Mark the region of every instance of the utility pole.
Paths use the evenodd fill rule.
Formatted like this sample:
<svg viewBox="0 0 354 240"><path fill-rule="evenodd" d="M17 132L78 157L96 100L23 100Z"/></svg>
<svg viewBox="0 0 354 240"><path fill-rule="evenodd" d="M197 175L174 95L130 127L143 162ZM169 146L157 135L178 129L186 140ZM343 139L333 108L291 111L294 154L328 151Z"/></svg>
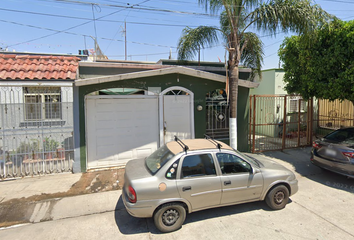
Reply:
<svg viewBox="0 0 354 240"><path fill-rule="evenodd" d="M125 62L127 59L127 33L126 26L126 22L125 20L124 28L125 42Z"/></svg>
<svg viewBox="0 0 354 240"><path fill-rule="evenodd" d="M199 44L198 53L198 66L200 66L200 46Z"/></svg>

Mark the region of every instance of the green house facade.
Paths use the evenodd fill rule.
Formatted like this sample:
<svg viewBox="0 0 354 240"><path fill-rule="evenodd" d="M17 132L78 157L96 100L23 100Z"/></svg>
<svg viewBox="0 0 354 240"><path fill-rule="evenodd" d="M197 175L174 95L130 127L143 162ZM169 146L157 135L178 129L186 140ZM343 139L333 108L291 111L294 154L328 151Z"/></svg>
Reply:
<svg viewBox="0 0 354 240"><path fill-rule="evenodd" d="M181 139L190 138L203 138L205 134L211 134L217 139L228 142L227 135L215 135L217 128L228 121L225 109L227 110L227 98L223 98L226 84L225 68L217 62L213 65L204 63L187 66L181 66L173 64L173 60L163 60L157 63L123 62L106 61L102 62L81 62L79 66L79 79L75 81L74 92L74 129L75 153L74 172L84 172L90 169L124 166L126 162L133 159L146 157L165 143L173 140L175 135ZM238 149L245 152L248 148L247 144L248 128L248 105L250 88L255 88L258 84L248 81L249 69L241 69L240 74L238 104L238 134L239 142Z"/></svg>

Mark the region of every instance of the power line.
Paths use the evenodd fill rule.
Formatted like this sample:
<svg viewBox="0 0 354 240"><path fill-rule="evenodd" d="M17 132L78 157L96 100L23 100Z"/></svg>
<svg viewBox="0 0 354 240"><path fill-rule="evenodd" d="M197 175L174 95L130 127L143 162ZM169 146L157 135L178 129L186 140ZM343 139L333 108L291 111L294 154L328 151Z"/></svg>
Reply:
<svg viewBox="0 0 354 240"><path fill-rule="evenodd" d="M148 56L159 55L170 54L170 52L162 52L164 53L159 53L143 54L128 54L128 56ZM125 55L108 55L106 56L113 57L125 57ZM175 54L178 52L171 52Z"/></svg>
<svg viewBox="0 0 354 240"><path fill-rule="evenodd" d="M205 16L212 17L219 17L220 15L209 14L207 13L201 13L191 12L172 10L166 9L162 9L150 7L143 7L139 5L143 3L141 3L136 5L127 6L112 4L106 4L90 2L79 1L71 0L53 0L53 1L65 3L71 3L83 5L93 5L109 7L120 8L127 9L131 9L147 11L164 12L169 13L173 13L191 15Z"/></svg>
<svg viewBox="0 0 354 240"><path fill-rule="evenodd" d="M65 31L70 30L78 27L81 26L85 25L92 22L94 20L91 20L84 23L65 29L61 31L55 30L53 30L57 32L47 35L37 38L33 39L23 42L15 44L6 47L11 47L23 44L34 41L38 40L51 36L55 35L62 32L67 32ZM101 17L96 19L101 19L108 16L112 15L119 12L123 11L124 10L120 10L116 11ZM146 0L142 3L149 1L151 0Z"/></svg>
<svg viewBox="0 0 354 240"><path fill-rule="evenodd" d="M34 12L25 11L9 9L0 8L0 11L5 11L21 13L37 15L53 17L67 18L71 19L84 20L92 21L92 19L88 18L79 17L64 15L51 14ZM130 24L145 25L159 26L176 27L184 27L187 25L177 24L170 24L156 23L136 22L126 22ZM99 19L97 17L96 21L106 22L119 23L124 23L124 21L113 20L109 20ZM196 26L189 26L192 27L198 27Z"/></svg>
<svg viewBox="0 0 354 240"><path fill-rule="evenodd" d="M64 33L73 35L86 37L90 37L89 35L81 34L70 32L68 32L64 30L57 30L49 28L40 27L32 25L25 24L9 21L0 19L0 22L4 22L13 24L18 25L34 28L51 31L54 31L56 35L56 33ZM166 46L162 45L145 43L130 41L127 42L131 43L158 47L173 48L177 48L173 46ZM18 43L6 46L6 47L10 47L26 43L41 39L46 37L49 36L53 35L54 34L51 34L44 36L36 38L36 39L29 40L25 42ZM123 40L113 39L106 38L102 37L98 38L100 39L112 41L124 42Z"/></svg>
<svg viewBox="0 0 354 240"><path fill-rule="evenodd" d="M352 0L348 1L338 0L323 0L321 1L333 2L331 3L335 2L342 3L350 4L354 4L354 2Z"/></svg>

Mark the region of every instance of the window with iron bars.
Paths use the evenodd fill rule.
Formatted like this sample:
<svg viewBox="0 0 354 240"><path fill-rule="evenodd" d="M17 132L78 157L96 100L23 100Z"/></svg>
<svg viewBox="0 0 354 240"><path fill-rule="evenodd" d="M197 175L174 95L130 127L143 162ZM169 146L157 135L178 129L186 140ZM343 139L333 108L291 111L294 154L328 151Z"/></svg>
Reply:
<svg viewBox="0 0 354 240"><path fill-rule="evenodd" d="M301 104L300 106L300 110L301 112L305 112L306 110L306 102L302 100L303 99L297 97L297 98L290 99L289 113L290 112L298 112L299 110L299 104Z"/></svg>
<svg viewBox="0 0 354 240"><path fill-rule="evenodd" d="M61 100L61 91L60 87L24 87L23 90L24 94L25 112L24 116L26 121L47 120L62 119Z"/></svg>

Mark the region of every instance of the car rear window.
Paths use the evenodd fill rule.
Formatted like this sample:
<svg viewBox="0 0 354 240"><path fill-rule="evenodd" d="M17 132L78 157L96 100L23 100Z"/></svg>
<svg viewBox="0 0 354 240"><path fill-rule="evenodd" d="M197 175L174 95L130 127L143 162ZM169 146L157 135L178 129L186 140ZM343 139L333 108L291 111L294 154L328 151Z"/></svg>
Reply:
<svg viewBox="0 0 354 240"><path fill-rule="evenodd" d="M167 147L166 145L165 145L158 149L148 157L146 158L145 162L148 169L153 175L158 172L158 170L164 166L174 155Z"/></svg>
<svg viewBox="0 0 354 240"><path fill-rule="evenodd" d="M324 137L325 139L337 142L341 142L345 141L347 142L354 143L354 129L340 129L331 133Z"/></svg>

